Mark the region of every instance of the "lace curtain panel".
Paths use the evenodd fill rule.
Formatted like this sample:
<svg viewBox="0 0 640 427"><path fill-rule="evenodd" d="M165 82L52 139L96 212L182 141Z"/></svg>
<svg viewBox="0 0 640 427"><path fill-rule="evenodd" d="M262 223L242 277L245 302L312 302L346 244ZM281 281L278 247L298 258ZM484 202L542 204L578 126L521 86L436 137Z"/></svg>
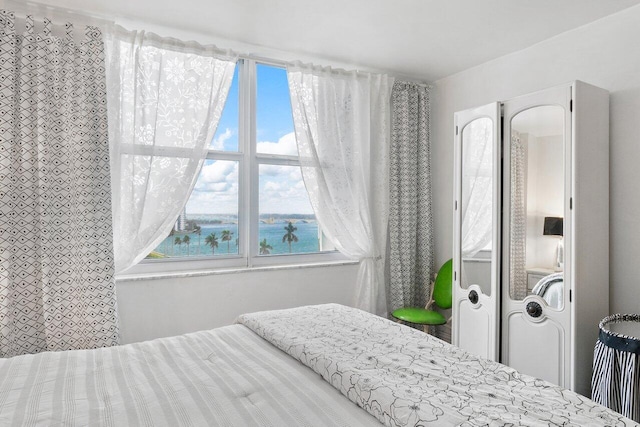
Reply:
<svg viewBox="0 0 640 427"><path fill-rule="evenodd" d="M109 128L112 160L115 264L117 272L123 271L141 260L164 239L174 225L194 186L205 158L206 152L217 127L232 80L237 56L212 47L160 37L150 33L130 31L117 27L107 36L107 50L109 101Z"/></svg>
<svg viewBox="0 0 640 427"><path fill-rule="evenodd" d="M393 87L391 102L392 117L390 165L389 261L390 283L389 289L390 303L390 310L406 307L424 307L427 302L433 271L433 232L430 161L430 140L429 119L430 109L428 88L412 83L396 82Z"/></svg>
<svg viewBox="0 0 640 427"><path fill-rule="evenodd" d="M526 258L526 232L527 216L526 193L527 135L520 135L517 131L512 131L511 138L511 180L510 241L510 294L512 299L520 300L525 298L528 292L527 285Z"/></svg>
<svg viewBox="0 0 640 427"><path fill-rule="evenodd" d="M303 179L318 222L325 234L344 255L361 261L357 279L357 292L354 303L356 307L385 316L387 311L384 275L388 210L389 146L389 100L393 79L387 76L352 72L341 72L319 67L296 65L288 67L288 77L291 96L295 131L299 152Z"/></svg>
<svg viewBox="0 0 640 427"><path fill-rule="evenodd" d="M462 212L461 253L463 257L474 257L478 252L486 247L492 240L493 224L493 123L489 118L473 120L464 128L462 153L463 157L462 198L461 202Z"/></svg>
<svg viewBox="0 0 640 427"><path fill-rule="evenodd" d="M0 247L0 357L6 357L29 353L110 346L118 344L112 232L104 58L102 35L97 28L86 26L84 40L74 42L72 24L66 24L66 36L52 35L52 22L45 19L43 31L35 32L33 17L27 16L26 25L18 25L13 12L0 11L0 78L2 82L0 101Z"/></svg>

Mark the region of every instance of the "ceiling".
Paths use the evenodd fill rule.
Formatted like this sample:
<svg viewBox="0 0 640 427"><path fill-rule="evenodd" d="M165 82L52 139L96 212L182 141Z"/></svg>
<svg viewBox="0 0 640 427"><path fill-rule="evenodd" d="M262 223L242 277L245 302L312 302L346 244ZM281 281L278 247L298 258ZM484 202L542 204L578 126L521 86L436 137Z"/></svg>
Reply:
<svg viewBox="0 0 640 427"><path fill-rule="evenodd" d="M225 46L224 41L238 42L251 47L250 53L264 54L275 49L297 55L302 59L313 58L318 65L346 64L357 68L388 72L401 77L433 81L520 49L640 3L639 0L327 0L43 0L37 1L66 8L84 10L96 15L118 19L122 18L211 35L220 48L234 48L233 42Z"/></svg>

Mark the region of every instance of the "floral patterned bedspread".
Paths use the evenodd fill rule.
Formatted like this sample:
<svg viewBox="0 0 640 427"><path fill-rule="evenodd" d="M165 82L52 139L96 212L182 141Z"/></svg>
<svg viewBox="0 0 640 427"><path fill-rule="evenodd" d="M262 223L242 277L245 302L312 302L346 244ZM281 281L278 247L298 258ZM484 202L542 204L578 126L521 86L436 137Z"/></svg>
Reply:
<svg viewBox="0 0 640 427"><path fill-rule="evenodd" d="M335 304L328 304L283 310L253 313L240 316L238 322L248 327L263 338L312 369L359 406L363 408L387 426L502 426L506 425L539 426L617 426L638 425L632 421L576 393L533 377L521 374L512 368L476 356L422 332L359 310Z"/></svg>

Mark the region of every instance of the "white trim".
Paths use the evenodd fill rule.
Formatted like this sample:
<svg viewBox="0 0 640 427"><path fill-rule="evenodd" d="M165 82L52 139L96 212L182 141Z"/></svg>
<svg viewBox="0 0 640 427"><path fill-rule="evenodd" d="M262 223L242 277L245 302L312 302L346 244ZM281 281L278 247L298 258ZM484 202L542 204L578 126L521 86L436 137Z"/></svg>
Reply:
<svg viewBox="0 0 640 427"><path fill-rule="evenodd" d="M176 278L183 278L215 275L228 274L237 274L266 271L271 271L295 269L332 267L350 265L357 265L361 261L344 259L340 261L320 262L315 262L311 261L301 264L280 264L272 266L262 266L247 268L229 268L207 269L202 269L187 271L183 270L174 272L144 273L135 273L121 274L116 276L116 282L119 284L125 282L154 280Z"/></svg>
<svg viewBox="0 0 640 427"><path fill-rule="evenodd" d="M321 263L332 261L344 261L350 259L338 251L327 251L325 252L319 252L303 254L289 254L267 255L258 255L253 258L251 264L253 266L282 265L290 265L312 263L314 262Z"/></svg>
<svg viewBox="0 0 640 427"><path fill-rule="evenodd" d="M238 73L238 151L207 150L206 160L238 162L238 254L209 256L167 258L163 259L146 259L127 270L127 274L137 275L180 274L191 271L200 271L227 268L251 269L257 266L304 265L309 263L344 262L347 258L336 250L307 253L259 255L259 218L260 212L259 169L262 164L300 167L300 159L296 156L261 153L257 153L256 119L257 75L257 62L251 59L241 59L237 61ZM151 154L160 155L158 151L165 155L172 155L183 157L187 154L179 150L156 150L152 147L142 147ZM260 62L261 64L280 68L283 66Z"/></svg>
<svg viewBox="0 0 640 427"><path fill-rule="evenodd" d="M312 263L320 263L343 262L350 260L341 253L335 250L313 253L297 254L257 255L250 259L241 255L218 255L211 257L206 256L159 259L146 259L123 272L123 276L143 276L163 274L187 273L191 271L210 271L228 268L232 268L245 270L263 266L286 266L293 267L297 265L306 265Z"/></svg>
<svg viewBox="0 0 640 427"><path fill-rule="evenodd" d="M213 257L200 257L157 259L145 259L133 266L123 272L124 276L133 275L143 275L166 274L170 273L194 271L210 269L235 267L236 268L247 268L247 262L245 257L236 255L227 256L222 255Z"/></svg>
<svg viewBox="0 0 640 427"><path fill-rule="evenodd" d="M250 215L249 234L249 238L248 263L249 267L253 267L253 259L258 256L259 238L259 163L252 160L256 159L257 132L256 127L256 109L257 87L257 71L256 62L251 59L244 59L245 63L247 67L250 80L245 80L245 87L248 88L248 113L244 116L249 119L248 128L249 132L248 137L246 142L250 156L249 164L250 172L250 185L248 191L250 195L249 200L248 211Z"/></svg>
<svg viewBox="0 0 640 427"><path fill-rule="evenodd" d="M270 154L256 153L254 157L255 157L258 163L262 164L285 165L296 166L300 166L300 161L298 156L290 156L286 155Z"/></svg>
<svg viewBox="0 0 640 427"><path fill-rule="evenodd" d="M241 169L239 169L238 233L243 232L238 241L238 250L245 262L245 267L249 267L247 259L249 258L251 237L249 228L251 219L250 209L251 203L250 197L251 169L251 157L249 140L251 132L251 121L247 113L247 109L250 108L250 92L247 82L251 82L252 76L246 60L240 59L237 64L239 68L238 73L238 150L242 154Z"/></svg>
<svg viewBox="0 0 640 427"><path fill-rule="evenodd" d="M206 156L206 160L221 160L238 161L242 163L243 159L244 160L242 152L227 152L215 150L209 150Z"/></svg>

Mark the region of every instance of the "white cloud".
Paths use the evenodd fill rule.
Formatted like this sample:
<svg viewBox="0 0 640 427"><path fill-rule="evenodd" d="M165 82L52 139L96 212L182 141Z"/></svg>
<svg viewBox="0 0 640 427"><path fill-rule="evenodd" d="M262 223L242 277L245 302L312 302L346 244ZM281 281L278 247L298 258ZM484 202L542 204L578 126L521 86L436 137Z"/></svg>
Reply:
<svg viewBox="0 0 640 427"><path fill-rule="evenodd" d="M295 136L294 131L290 133L286 134L279 139L278 142L273 142L265 141L257 143L257 152L267 154L275 154L297 156L298 154L297 145Z"/></svg>
<svg viewBox="0 0 640 427"><path fill-rule="evenodd" d="M187 212L193 214L232 214L238 212L238 163L234 161L214 161L208 160L203 167L198 181L187 205ZM301 175L299 167L279 165L260 165L260 212L264 213L305 214L313 213Z"/></svg>
<svg viewBox="0 0 640 427"><path fill-rule="evenodd" d="M265 174L261 167L260 205L260 211L263 213L297 213L304 214L313 213L309 201L307 192L298 167L284 166L275 166Z"/></svg>
<svg viewBox="0 0 640 427"><path fill-rule="evenodd" d="M214 192L195 192L194 190L187 204L186 209L188 214L233 214L237 213L238 207L238 201L237 192L222 193Z"/></svg>
<svg viewBox="0 0 640 427"><path fill-rule="evenodd" d="M234 161L215 161L210 163L206 162L201 171L200 176L196 185L196 189L202 190L206 187L208 188L211 184L226 183L237 183L238 179L238 164Z"/></svg>
<svg viewBox="0 0 640 427"><path fill-rule="evenodd" d="M273 192L280 191L283 189L283 185L272 181L269 181L264 184L262 191L267 192Z"/></svg>
<svg viewBox="0 0 640 427"><path fill-rule="evenodd" d="M303 182L302 176L300 168L296 168L292 170L291 171L288 177L290 181Z"/></svg>
<svg viewBox="0 0 640 427"><path fill-rule="evenodd" d="M223 150L224 148L224 143L228 140L233 136L233 133L231 129L227 128L226 127L225 131L212 141L211 148L215 150Z"/></svg>
<svg viewBox="0 0 640 427"><path fill-rule="evenodd" d="M281 178L285 176L293 168L290 166L273 165L267 164L261 164L259 170L261 176L279 177Z"/></svg>
<svg viewBox="0 0 640 427"><path fill-rule="evenodd" d="M232 188L233 188L233 184L229 182L221 182L219 183L213 183L209 184L206 186L207 191L218 192L225 192Z"/></svg>
<svg viewBox="0 0 640 427"><path fill-rule="evenodd" d="M187 204L187 212L194 214L210 213L229 214L238 212L238 164L234 161L207 161L203 167L199 178Z"/></svg>

